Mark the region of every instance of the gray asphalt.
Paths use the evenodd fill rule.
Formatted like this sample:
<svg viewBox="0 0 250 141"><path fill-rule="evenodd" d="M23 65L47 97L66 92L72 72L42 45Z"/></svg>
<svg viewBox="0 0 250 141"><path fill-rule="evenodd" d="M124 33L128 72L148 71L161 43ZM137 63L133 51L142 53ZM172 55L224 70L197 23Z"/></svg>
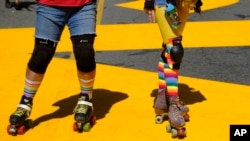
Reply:
<svg viewBox="0 0 250 141"><path fill-rule="evenodd" d="M246 85L250 85L250 76L249 72L250 68L250 46L236 46L237 47L199 48L191 48L185 49L185 54L179 75L198 78ZM159 45L153 50L137 50L115 51L97 51L96 56L96 60L98 63L129 68L155 72L156 70L157 63L160 53L161 42ZM35 21L35 6L36 4L34 0L21 0L23 8L17 12L14 8L8 9L4 8L4 0L0 1L0 2L0 28L34 27ZM212 10L204 11L201 16L192 13L189 18L189 22L204 21L220 21L243 20L250 20L250 0L240 0L240 2L234 5ZM133 1L131 0L106 0L105 3L101 24L119 24L142 23L147 23L147 18L143 11L133 10L113 6L118 3ZM55 56L68 59L70 52L57 52Z"/></svg>

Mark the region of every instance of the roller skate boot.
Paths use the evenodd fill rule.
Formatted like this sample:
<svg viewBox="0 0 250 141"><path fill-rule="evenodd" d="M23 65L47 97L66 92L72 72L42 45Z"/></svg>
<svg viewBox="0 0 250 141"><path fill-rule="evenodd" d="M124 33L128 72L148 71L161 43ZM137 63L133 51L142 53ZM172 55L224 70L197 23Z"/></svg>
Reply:
<svg viewBox="0 0 250 141"><path fill-rule="evenodd" d="M156 113L155 122L156 124L160 124L161 123L165 121L163 120L167 120L167 101L165 91L165 89L160 89L162 90L159 90L155 103L155 115Z"/></svg>
<svg viewBox="0 0 250 141"><path fill-rule="evenodd" d="M31 112L31 108L32 108L31 104L19 104L17 107L16 111L12 114L11 115L9 119L10 125L8 125L7 130L8 134L13 135L17 135L17 134L21 135L25 133L26 131L32 127L32 121L31 119L27 119L29 116Z"/></svg>
<svg viewBox="0 0 250 141"><path fill-rule="evenodd" d="M189 121L189 117L190 119L188 112L189 112L189 108L185 105L184 106L183 101L182 103L179 99L179 97L175 97L177 98L172 99L173 102L174 100L176 104L178 108L179 108L182 113L181 113L185 120L185 121Z"/></svg>
<svg viewBox="0 0 250 141"><path fill-rule="evenodd" d="M75 115L74 114L75 123L73 125L73 130L79 132L83 132L83 131L87 132L90 131L90 130L95 123L96 122L96 118L93 114L93 105L91 101L90 99L89 101L89 97L86 93L86 95L82 96L79 98L76 106L73 111Z"/></svg>
<svg viewBox="0 0 250 141"><path fill-rule="evenodd" d="M182 138L186 136L186 128L184 127L185 125L185 121L190 118L188 117L187 116L187 112L189 111L188 107L187 107L180 103L179 99L180 98L176 97L171 98L170 96L169 101L169 107L168 115L170 124L166 126L167 132L172 132L172 137L177 137Z"/></svg>

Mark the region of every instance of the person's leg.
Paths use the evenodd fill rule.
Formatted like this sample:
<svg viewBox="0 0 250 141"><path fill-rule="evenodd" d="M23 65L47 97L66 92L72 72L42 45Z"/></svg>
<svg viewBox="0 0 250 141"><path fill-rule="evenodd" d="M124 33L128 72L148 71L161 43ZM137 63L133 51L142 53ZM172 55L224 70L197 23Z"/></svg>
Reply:
<svg viewBox="0 0 250 141"><path fill-rule="evenodd" d="M76 106L74 109L75 116L74 117L77 122L85 123L85 122L89 121L89 120L93 114L92 96L94 83L95 79L96 70L95 55L93 46L95 35L91 35L90 34L86 35L75 35L71 37L71 41L72 39L74 53L77 67L77 73L79 81L80 87L80 92L78 101Z"/></svg>
<svg viewBox="0 0 250 141"><path fill-rule="evenodd" d="M166 93L166 89L165 72L164 73L165 64L164 60L161 56L158 63L158 77L159 81L158 92L155 102L154 106L155 110L156 117L155 122L158 123L162 123L166 114L167 110Z"/></svg>
<svg viewBox="0 0 250 141"><path fill-rule="evenodd" d="M170 18L168 16L167 17L165 12L166 6L156 6L155 9L156 14L156 18L163 40L163 49L162 54L160 58L159 65L161 69L158 72L160 80L160 82L164 81L165 81L166 84L165 91L164 90L164 85L162 88L161 83L160 83L158 96L157 97L156 103L155 108L157 109L163 105L163 103L159 104L157 101L163 101L161 97L164 97L162 96L162 92L163 90L165 93L168 100L167 101L169 106L168 109L168 114L172 125L175 126L180 126L180 127L184 126L185 122L185 121L182 115L188 111L187 107L182 105L179 101L178 90L178 69L179 71L181 61L184 54L184 51L181 42L181 35L187 20L188 13L188 9L181 9L183 8L178 9L179 18L181 19L181 23L177 28L173 28ZM181 11L181 14L179 14L179 11Z"/></svg>
<svg viewBox="0 0 250 141"><path fill-rule="evenodd" d="M75 11L69 20L68 24L71 36L71 40L73 45L73 49L76 62L78 79L79 79L80 88L80 92L78 101L76 106L74 110L75 116L75 120L82 123L87 122L91 118L93 114L92 95L96 72L95 52L94 47L94 41L96 34L96 3L92 3L81 8Z"/></svg>
<svg viewBox="0 0 250 141"><path fill-rule="evenodd" d="M51 8L40 5L37 5L36 29L35 34L35 43L33 52L28 64L26 72L26 76L24 86L24 91L19 104L16 111L11 115L9 120L12 125L21 124L30 114L33 103L33 99L44 77L47 67L51 60L55 52L57 44L60 38L60 36L64 26L63 22L57 20L54 15L59 15L61 12L56 9ZM63 18L59 18L61 21ZM61 16L63 17L63 12Z"/></svg>

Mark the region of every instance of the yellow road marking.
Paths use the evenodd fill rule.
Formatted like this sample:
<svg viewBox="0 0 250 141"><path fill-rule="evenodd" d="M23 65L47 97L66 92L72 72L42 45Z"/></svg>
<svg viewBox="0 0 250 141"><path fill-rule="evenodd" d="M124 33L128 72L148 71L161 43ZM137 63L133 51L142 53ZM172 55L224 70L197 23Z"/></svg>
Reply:
<svg viewBox="0 0 250 141"><path fill-rule="evenodd" d="M97 25L101 24L102 17L104 4L105 2L105 0L98 0L97 11L97 23L96 21Z"/></svg>
<svg viewBox="0 0 250 141"><path fill-rule="evenodd" d="M243 21L222 21L200 22L188 22L183 34L183 43L184 47L188 48L203 47L221 47L244 46L250 46L250 41L248 36L246 36L250 31L249 24L250 26L250 20L245 20ZM122 50L145 49L156 49L161 47L162 40L159 32L157 24L119 24L117 25L97 25L97 31L98 35L96 39L95 47L97 51L100 50ZM34 28L18 28L16 29L0 29L0 35L2 40L2 44L1 49L9 48L9 46L22 48L23 52L32 52L34 42L32 36L33 36ZM69 38L69 34L68 30L65 30L62 36L62 40L59 44L57 51L72 51L71 42ZM12 48L14 52L21 51ZM15 39L15 42L12 40ZM231 28L236 27L238 28Z"/></svg>
<svg viewBox="0 0 250 141"><path fill-rule="evenodd" d="M3 123L0 127L0 141L28 141L35 138L36 141L51 140L57 141L58 140L65 141L78 140L82 138L89 141L98 141L103 139L113 141L118 140L125 141L129 140L134 141L142 140L149 141L153 141L171 140L171 135L165 132L166 121L162 124L154 124L155 117L153 107L154 95L157 90L157 73L143 71L97 64L97 76L94 95L96 108L95 108L98 118L97 123L91 131L87 133L79 134L73 132L73 116L72 111L76 101L79 88L74 61L55 58L52 61L47 71L45 79L35 98L34 105L31 116L32 119L36 121L37 126L29 131L24 135L14 137L7 135L6 131L9 115L15 109L21 95L26 64L30 55L21 53L19 55L13 56L10 50L1 50L5 55L1 57L0 65L9 69L1 69L0 78L5 81L0 82L0 89L1 97L0 101L2 108L0 119ZM190 109L191 121L186 124L187 130L187 134L186 141L200 141L201 137L203 141L209 141L213 139L224 141L229 140L229 124L245 124L249 123L250 115L248 111L250 95L246 93L250 91L250 86L248 86L212 81L186 77L180 76L180 87L183 99L188 105ZM136 76L132 80L130 76Z"/></svg>

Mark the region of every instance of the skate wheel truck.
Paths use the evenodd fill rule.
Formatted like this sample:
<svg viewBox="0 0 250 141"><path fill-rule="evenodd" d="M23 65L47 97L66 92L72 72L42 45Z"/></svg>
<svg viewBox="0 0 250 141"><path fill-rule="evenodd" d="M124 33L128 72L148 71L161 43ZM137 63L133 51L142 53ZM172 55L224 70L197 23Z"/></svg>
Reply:
<svg viewBox="0 0 250 141"><path fill-rule="evenodd" d="M33 121L30 119L26 119L23 123L19 124L11 124L7 126L7 133L10 135L14 135L12 136L18 135L22 135L29 129L33 127Z"/></svg>
<svg viewBox="0 0 250 141"><path fill-rule="evenodd" d="M75 131L80 133L84 131L85 132L91 131L90 130L96 123L96 117L95 116L91 116L90 120L87 122L81 123L83 122L74 122L73 127L73 131Z"/></svg>

